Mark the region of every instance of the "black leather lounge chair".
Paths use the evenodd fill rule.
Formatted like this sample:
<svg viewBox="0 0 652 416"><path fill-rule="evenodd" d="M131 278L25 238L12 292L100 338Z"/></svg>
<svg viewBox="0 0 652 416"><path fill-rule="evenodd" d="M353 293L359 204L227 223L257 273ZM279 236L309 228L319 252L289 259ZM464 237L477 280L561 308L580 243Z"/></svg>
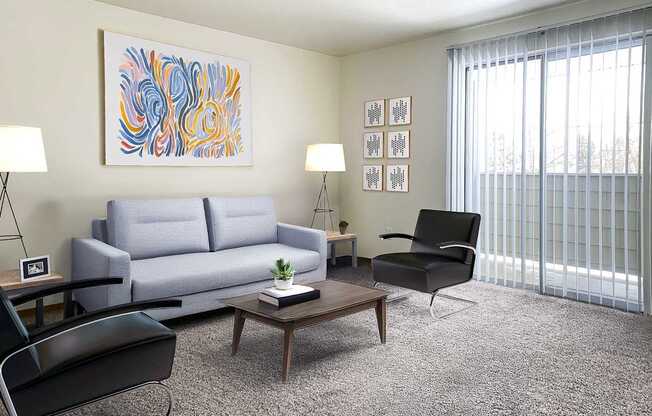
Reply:
<svg viewBox="0 0 652 416"><path fill-rule="evenodd" d="M380 239L401 238L412 240L410 252L394 253L379 255L372 260L373 278L376 283L384 283L431 294L430 307L431 315L435 295L474 304L476 302L439 293L441 289L466 282L472 278L476 256L476 248L481 218L479 214L422 209L419 214L416 227L413 236L399 233L381 234Z"/></svg>
<svg viewBox="0 0 652 416"><path fill-rule="evenodd" d="M2 401L10 416L35 416L59 414L101 399L146 385L156 384L164 387L169 399L168 415L172 407L172 396L162 381L169 378L175 354L176 334L141 311L148 309L181 306L180 300L158 300L117 306L66 319L57 323L30 331L24 326L13 307L46 296L70 290L110 284L122 284L122 278L108 278L79 281L45 287L9 299L4 291L0 289L0 389Z"/></svg>

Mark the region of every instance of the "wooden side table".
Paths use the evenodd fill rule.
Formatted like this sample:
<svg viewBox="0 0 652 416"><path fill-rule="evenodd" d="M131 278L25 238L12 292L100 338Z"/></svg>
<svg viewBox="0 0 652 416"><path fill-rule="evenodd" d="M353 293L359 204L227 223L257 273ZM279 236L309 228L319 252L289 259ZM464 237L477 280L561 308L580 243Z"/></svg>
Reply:
<svg viewBox="0 0 652 416"><path fill-rule="evenodd" d="M29 289L45 285L63 283L65 282L63 276L56 274L52 274L47 277L31 279L30 281L25 282L21 282L20 272L17 268L13 270L3 271L0 272L0 287L9 295L17 295ZM35 327L41 327L44 323L44 312L43 299L38 299L34 302L36 303L35 318ZM71 304L71 292L65 292L64 308Z"/></svg>
<svg viewBox="0 0 652 416"><path fill-rule="evenodd" d="M327 242L331 255L331 263L334 267L336 264L336 253L335 247L336 243L341 242L350 242L352 249L352 266L357 268L357 235L352 233L341 234L341 233L334 231L327 231Z"/></svg>

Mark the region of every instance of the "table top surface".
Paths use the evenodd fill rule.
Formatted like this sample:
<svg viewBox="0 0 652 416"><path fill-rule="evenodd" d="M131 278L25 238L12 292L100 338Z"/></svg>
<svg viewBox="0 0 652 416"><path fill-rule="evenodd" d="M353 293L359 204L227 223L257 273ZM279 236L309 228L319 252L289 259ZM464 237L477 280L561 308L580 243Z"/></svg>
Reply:
<svg viewBox="0 0 652 416"><path fill-rule="evenodd" d="M21 282L20 272L17 268L12 270L0 271L0 288L6 291L23 289L48 284L61 283L65 282L63 276L56 274L52 274L46 277L29 279L29 281Z"/></svg>
<svg viewBox="0 0 652 416"><path fill-rule="evenodd" d="M339 241L357 239L357 235L352 233L348 233L342 234L340 232L334 231L328 231L326 232L327 236L327 241L331 242L332 241Z"/></svg>
<svg viewBox="0 0 652 416"><path fill-rule="evenodd" d="M320 290L320 298L287 307L279 308L258 300L258 293L223 300L226 305L257 315L280 322L288 322L325 315L330 313L348 309L367 303L385 298L390 294L386 290L371 288L330 280L310 283L309 286Z"/></svg>

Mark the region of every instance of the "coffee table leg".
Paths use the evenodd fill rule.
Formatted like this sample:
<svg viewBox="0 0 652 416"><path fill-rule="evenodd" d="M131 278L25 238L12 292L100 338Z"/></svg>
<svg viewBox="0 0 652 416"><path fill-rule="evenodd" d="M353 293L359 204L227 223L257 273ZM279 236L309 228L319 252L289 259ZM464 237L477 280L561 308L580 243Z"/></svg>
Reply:
<svg viewBox="0 0 652 416"><path fill-rule="evenodd" d="M358 267L357 250L357 240L355 237L352 241L352 265L355 269L356 268Z"/></svg>
<svg viewBox="0 0 652 416"><path fill-rule="evenodd" d="M376 307L376 311L377 321L381 343L385 345L386 339L386 310L387 312L386 303L386 299L382 298L377 301Z"/></svg>
<svg viewBox="0 0 652 416"><path fill-rule="evenodd" d="M232 355L235 355L237 353L241 336L245 322L245 318L240 309L235 309L234 318L234 324L232 344Z"/></svg>
<svg viewBox="0 0 652 416"><path fill-rule="evenodd" d="M290 326L285 328L284 333L283 359L282 378L282 382L287 382L289 374L291 364L292 346L292 342L294 330L294 327Z"/></svg>

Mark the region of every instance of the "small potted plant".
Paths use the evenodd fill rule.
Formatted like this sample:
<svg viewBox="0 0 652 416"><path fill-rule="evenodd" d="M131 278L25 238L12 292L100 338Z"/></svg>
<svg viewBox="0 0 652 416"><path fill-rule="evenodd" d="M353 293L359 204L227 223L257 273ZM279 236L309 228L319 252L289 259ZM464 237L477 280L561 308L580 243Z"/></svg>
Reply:
<svg viewBox="0 0 652 416"><path fill-rule="evenodd" d="M347 226L348 228L349 223L343 220L339 222L339 229L341 234L346 234Z"/></svg>
<svg viewBox="0 0 652 416"><path fill-rule="evenodd" d="M293 278L295 274L295 270L289 262L285 262L283 258L279 258L275 264L275 269L271 269L274 279L274 284L277 289L285 290L291 288L293 283Z"/></svg>

